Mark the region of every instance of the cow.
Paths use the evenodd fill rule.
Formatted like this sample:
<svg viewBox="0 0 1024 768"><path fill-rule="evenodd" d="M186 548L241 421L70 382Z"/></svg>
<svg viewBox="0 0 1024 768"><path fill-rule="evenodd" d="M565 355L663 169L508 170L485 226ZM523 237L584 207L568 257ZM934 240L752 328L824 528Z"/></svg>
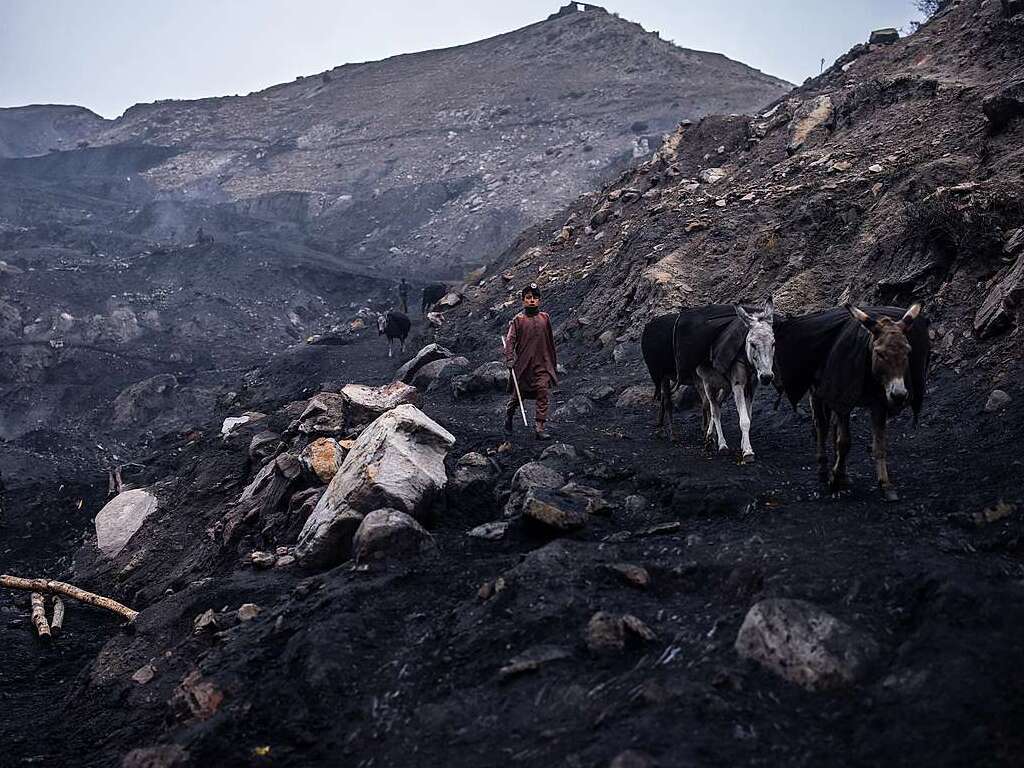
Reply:
<svg viewBox="0 0 1024 768"><path fill-rule="evenodd" d="M660 433L667 415L669 440L674 440L672 419L673 403L673 391L676 385L676 372L672 341L673 331L678 313L673 313L658 316L646 324L641 336L641 352L655 387L654 398L659 404L658 419L655 433Z"/></svg>
<svg viewBox="0 0 1024 768"><path fill-rule="evenodd" d="M443 283L433 283L426 286L422 292L422 315L426 315L429 309L438 301L448 293L448 286Z"/></svg>
<svg viewBox="0 0 1024 768"><path fill-rule="evenodd" d="M753 398L758 383L771 383L774 378L774 306L770 297L760 310L747 309L739 305L714 305L679 312L673 330L673 347L676 369L676 382L693 384L701 398L705 443L709 444L714 430L719 453L729 451L721 425L721 405L728 391L732 390L738 413L741 431L742 463L751 463L755 457L749 438Z"/></svg>
<svg viewBox="0 0 1024 768"><path fill-rule="evenodd" d="M839 307L785 320L777 328L778 341L777 360L782 390L794 406L809 392L819 474L834 492L849 486L845 463L851 446L850 413L855 408L867 408L871 414L874 458L879 487L886 501L897 501L899 497L888 474L886 429L888 419L910 405L917 423L927 383L930 348L927 318L921 316L921 304L915 304L906 310L894 307L870 307L862 309L847 304ZM836 458L833 466L829 467L826 445L830 428L834 426Z"/></svg>
<svg viewBox="0 0 1024 768"><path fill-rule="evenodd" d="M401 351L404 352L405 342L411 326L411 321L406 315L395 310L390 310L385 313L376 315L379 335L387 335L389 359L393 354L393 341L399 338L401 345Z"/></svg>

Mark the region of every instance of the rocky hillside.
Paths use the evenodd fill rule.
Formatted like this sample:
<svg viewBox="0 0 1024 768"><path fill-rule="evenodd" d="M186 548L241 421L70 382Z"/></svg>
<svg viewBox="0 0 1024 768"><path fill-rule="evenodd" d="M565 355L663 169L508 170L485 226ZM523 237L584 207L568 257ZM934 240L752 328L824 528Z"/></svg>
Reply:
<svg viewBox="0 0 1024 768"><path fill-rule="evenodd" d="M302 224L323 250L390 267L457 277L461 265L482 263L506 246L520 229L545 217L608 174L653 151L680 120L720 112L745 112L778 98L790 85L720 55L683 49L599 8L572 3L543 22L465 46L343 66L244 96L138 105L88 137L94 145L144 145L174 148L173 155L140 173L162 199L224 203L255 217Z"/></svg>
<svg viewBox="0 0 1024 768"><path fill-rule="evenodd" d="M1021 82L1024 77L1024 17L1005 18L999 3L953 3L915 34L892 44L857 45L824 73L751 117L715 116L679 128L653 157L521 237L474 293L466 312L466 330L489 317L493 328L505 323L521 283L537 279L560 310L562 337L586 340L585 349L636 341L646 319L679 306L714 301L757 300L774 293L776 304L791 313L853 301L904 304L923 299L933 320L934 347L942 364L959 366L964 359L981 360L976 369L999 381L1020 351L1020 331L1016 319L1024 283L1024 210L1021 193L1024 158Z"/></svg>
<svg viewBox="0 0 1024 768"><path fill-rule="evenodd" d="M13 108L0 108L0 158L25 157L39 156L52 152L73 150L87 145L90 138L102 130L107 121L84 107L53 105L33 105Z"/></svg>

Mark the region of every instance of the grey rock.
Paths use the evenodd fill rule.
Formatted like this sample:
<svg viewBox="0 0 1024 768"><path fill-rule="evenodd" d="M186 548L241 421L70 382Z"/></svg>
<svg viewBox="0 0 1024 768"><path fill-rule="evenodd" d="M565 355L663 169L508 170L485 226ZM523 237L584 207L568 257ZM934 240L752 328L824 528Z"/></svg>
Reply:
<svg viewBox="0 0 1024 768"><path fill-rule="evenodd" d="M648 501L644 496L637 494L632 494L625 497L623 504L624 504L625 511L631 514L638 514L643 512L648 506Z"/></svg>
<svg viewBox="0 0 1024 768"><path fill-rule="evenodd" d="M634 385L624 389L617 399L615 404L617 408L627 409L642 408L648 408L652 407L653 402L653 389L651 385Z"/></svg>
<svg viewBox="0 0 1024 768"><path fill-rule="evenodd" d="M264 569L273 567L277 557L272 553L260 551L255 551L250 554L250 561L253 566L258 569Z"/></svg>
<svg viewBox="0 0 1024 768"><path fill-rule="evenodd" d="M178 380L171 374L161 374L135 383L122 390L115 399L113 405L113 419L115 424L121 425L136 424L152 420L157 415L174 407Z"/></svg>
<svg viewBox="0 0 1024 768"><path fill-rule="evenodd" d="M740 656L757 662L785 679L809 690L831 689L852 683L861 677L878 653L878 646L871 638L856 630L811 603L795 599L772 598L758 602L748 612L736 638L735 649Z"/></svg>
<svg viewBox="0 0 1024 768"><path fill-rule="evenodd" d="M640 362L640 348L638 343L629 341L617 344L613 350L613 358L616 363Z"/></svg>
<svg viewBox="0 0 1024 768"><path fill-rule="evenodd" d="M453 353L443 346L436 344L430 344L420 349L414 357L399 368L395 375L395 380L410 384L413 378L419 369L428 364L443 359L453 357Z"/></svg>
<svg viewBox="0 0 1024 768"><path fill-rule="evenodd" d="M547 529L557 532L568 532L578 530L586 526L589 516L586 511L585 504L578 499L547 488L533 487L526 492L522 505L522 514L524 518L540 524Z"/></svg>
<svg viewBox="0 0 1024 768"><path fill-rule="evenodd" d="M249 446L248 453L251 461L255 464L261 465L280 451L283 446L280 435L274 432L265 430L253 436Z"/></svg>
<svg viewBox="0 0 1024 768"><path fill-rule="evenodd" d="M470 364L468 359L464 357L452 357L434 361L423 366L414 375L411 384L421 391L433 391L456 376L463 373L468 369Z"/></svg>
<svg viewBox="0 0 1024 768"><path fill-rule="evenodd" d="M121 768L183 768L189 763L190 755L184 748L176 744L154 746L133 749L127 753L121 762Z"/></svg>
<svg viewBox="0 0 1024 768"><path fill-rule="evenodd" d="M136 489L122 492L104 506L97 515L94 521L97 538L97 545L104 556L111 558L116 557L124 548L132 537L142 526L147 518L158 510L158 502L156 497L144 489Z"/></svg>
<svg viewBox="0 0 1024 768"><path fill-rule="evenodd" d="M425 515L436 497L444 491L447 481L444 463L445 455L455 442L455 437L412 405L403 404L382 415L361 433L300 533L296 554L303 565L324 566L343 561L349 556L353 536L364 515L376 509L391 508L416 517Z"/></svg>
<svg viewBox="0 0 1024 768"><path fill-rule="evenodd" d="M555 464L568 464L577 461L578 455L575 447L570 444L558 442L547 447L540 455L540 461Z"/></svg>
<svg viewBox="0 0 1024 768"><path fill-rule="evenodd" d="M590 389L587 394L592 400L600 402L608 399L614 396L615 392L614 388L608 385L599 385Z"/></svg>
<svg viewBox="0 0 1024 768"><path fill-rule="evenodd" d="M380 509L368 513L355 533L352 546L354 556L357 562L365 562L373 560L408 558L434 551L436 546L432 536L410 515L395 509Z"/></svg>
<svg viewBox="0 0 1024 768"><path fill-rule="evenodd" d="M869 40L869 44L875 44L888 45L897 42L900 38L898 30L894 28L883 28L872 31Z"/></svg>
<svg viewBox="0 0 1024 768"><path fill-rule="evenodd" d="M499 474L499 469L492 460L478 452L471 452L460 457L452 474L447 490L449 503L455 507L471 508L479 505L480 499L490 497Z"/></svg>
<svg viewBox="0 0 1024 768"><path fill-rule="evenodd" d="M359 384L346 384L341 393L345 400L350 423L357 425L367 424L387 412L403 404L415 405L418 395L416 388L402 382L396 381L380 387L371 387Z"/></svg>
<svg viewBox="0 0 1024 768"><path fill-rule="evenodd" d="M321 435L330 436L341 435L347 432L349 424L347 399L339 393L321 392L311 398L294 426L299 432L309 435Z"/></svg>
<svg viewBox="0 0 1024 768"><path fill-rule="evenodd" d="M990 290L974 318L974 331L979 338L986 338L994 336L1007 330L1013 325L1017 311L1024 302L1024 253L1018 257L1013 265L999 281ZM1010 240L1006 248L1008 253L1016 238L1024 242L1024 228L1018 235Z"/></svg>
<svg viewBox="0 0 1024 768"><path fill-rule="evenodd" d="M485 523L470 530L467 535L474 538L478 538L486 540L497 540L504 537L509 526L508 521L497 521L495 522Z"/></svg>
<svg viewBox="0 0 1024 768"><path fill-rule="evenodd" d="M1000 411L1012 402L1011 396L1003 390L999 389L995 389L990 394L984 407L985 412L992 413Z"/></svg>
<svg viewBox="0 0 1024 768"><path fill-rule="evenodd" d="M481 365L471 373L454 377L451 383L451 389L453 396L457 399L494 391L506 391L509 384L510 374L504 362L494 361Z"/></svg>
<svg viewBox="0 0 1024 768"><path fill-rule="evenodd" d="M518 515L521 511L522 503L527 491L536 487L555 489L562 487L565 483L563 476L553 468L539 462L528 462L520 467L513 476L510 494L505 509L505 517L512 517Z"/></svg>
<svg viewBox="0 0 1024 768"><path fill-rule="evenodd" d="M590 414L594 409L594 404L590 399L583 395L577 395L566 402L566 403L555 409L552 415L554 419L559 420L571 419Z"/></svg>
<svg viewBox="0 0 1024 768"><path fill-rule="evenodd" d="M588 623L585 634L585 639L588 647L593 653L604 654L619 652L625 649L628 636L632 636L644 641L651 641L655 639L655 634L642 620L631 614L616 614L604 611L599 611L593 615Z"/></svg>
<svg viewBox="0 0 1024 768"><path fill-rule="evenodd" d="M237 611L237 618L243 622L250 621L256 618L262 611L262 609L258 605L251 603L245 603Z"/></svg>

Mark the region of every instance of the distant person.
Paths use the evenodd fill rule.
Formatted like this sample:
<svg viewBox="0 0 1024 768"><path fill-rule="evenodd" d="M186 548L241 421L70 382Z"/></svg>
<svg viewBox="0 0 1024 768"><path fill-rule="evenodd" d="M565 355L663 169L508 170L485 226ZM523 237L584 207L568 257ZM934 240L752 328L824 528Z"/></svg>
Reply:
<svg viewBox="0 0 1024 768"><path fill-rule="evenodd" d="M505 362L515 374L523 399L535 399L535 439L547 441L550 437L545 429L548 413L550 388L557 384L556 369L557 365L555 345L549 315L540 311L541 292L537 284L533 282L522 290L523 309L510 323L505 342ZM507 404L504 425L506 432L511 432L514 418L519 408L518 399L510 376L510 398Z"/></svg>
<svg viewBox="0 0 1024 768"><path fill-rule="evenodd" d="M404 277L402 277L398 289L401 307L401 309L404 314L408 314L408 292L409 290L408 285Z"/></svg>

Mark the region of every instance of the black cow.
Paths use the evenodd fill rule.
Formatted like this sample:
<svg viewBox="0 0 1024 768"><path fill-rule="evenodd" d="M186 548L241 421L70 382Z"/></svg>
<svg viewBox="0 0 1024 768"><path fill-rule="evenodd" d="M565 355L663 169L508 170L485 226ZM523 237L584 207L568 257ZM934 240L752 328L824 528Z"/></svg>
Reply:
<svg viewBox="0 0 1024 768"><path fill-rule="evenodd" d="M846 461L851 444L850 413L854 408L863 407L871 411L874 456L879 485L887 501L898 501L898 495L889 479L886 458L886 420L909 404L917 421L927 384L930 347L927 318L920 316L921 307L917 303L907 310L894 307L871 307L861 310L851 306L826 310L782 321L777 326L777 361L782 390L794 406L808 391L815 429L817 459L822 480L828 479L833 491L847 486ZM830 473L826 449L827 434L834 424L836 459Z"/></svg>
<svg viewBox="0 0 1024 768"><path fill-rule="evenodd" d="M383 314L378 314L377 319L379 335L387 335L389 356L391 358L393 354L392 344L395 339L399 339L401 344L401 351L404 352L405 342L411 327L411 321L406 315L395 310L390 310Z"/></svg>
<svg viewBox="0 0 1024 768"><path fill-rule="evenodd" d="M774 309L770 297L760 310L746 309L738 305L715 305L680 311L672 332L677 384L688 383L694 385L702 401L705 443L711 440L712 430L716 432L718 451L723 452L728 450L721 423L720 406L729 390L733 392L741 429L741 446L744 463L753 461L754 455L749 436L754 392L758 382L770 383L774 376Z"/></svg>
<svg viewBox="0 0 1024 768"><path fill-rule="evenodd" d="M448 293L448 286L443 283L433 283L428 285L423 289L422 296L422 314L426 315L429 309L438 301Z"/></svg>
<svg viewBox="0 0 1024 768"><path fill-rule="evenodd" d="M656 432L660 432L667 414L669 439L674 440L672 420L673 402L673 394L676 384L676 371L672 340L674 327L678 313L672 313L656 317L645 325L641 338L641 352L655 387L654 398L659 404L659 411Z"/></svg>

